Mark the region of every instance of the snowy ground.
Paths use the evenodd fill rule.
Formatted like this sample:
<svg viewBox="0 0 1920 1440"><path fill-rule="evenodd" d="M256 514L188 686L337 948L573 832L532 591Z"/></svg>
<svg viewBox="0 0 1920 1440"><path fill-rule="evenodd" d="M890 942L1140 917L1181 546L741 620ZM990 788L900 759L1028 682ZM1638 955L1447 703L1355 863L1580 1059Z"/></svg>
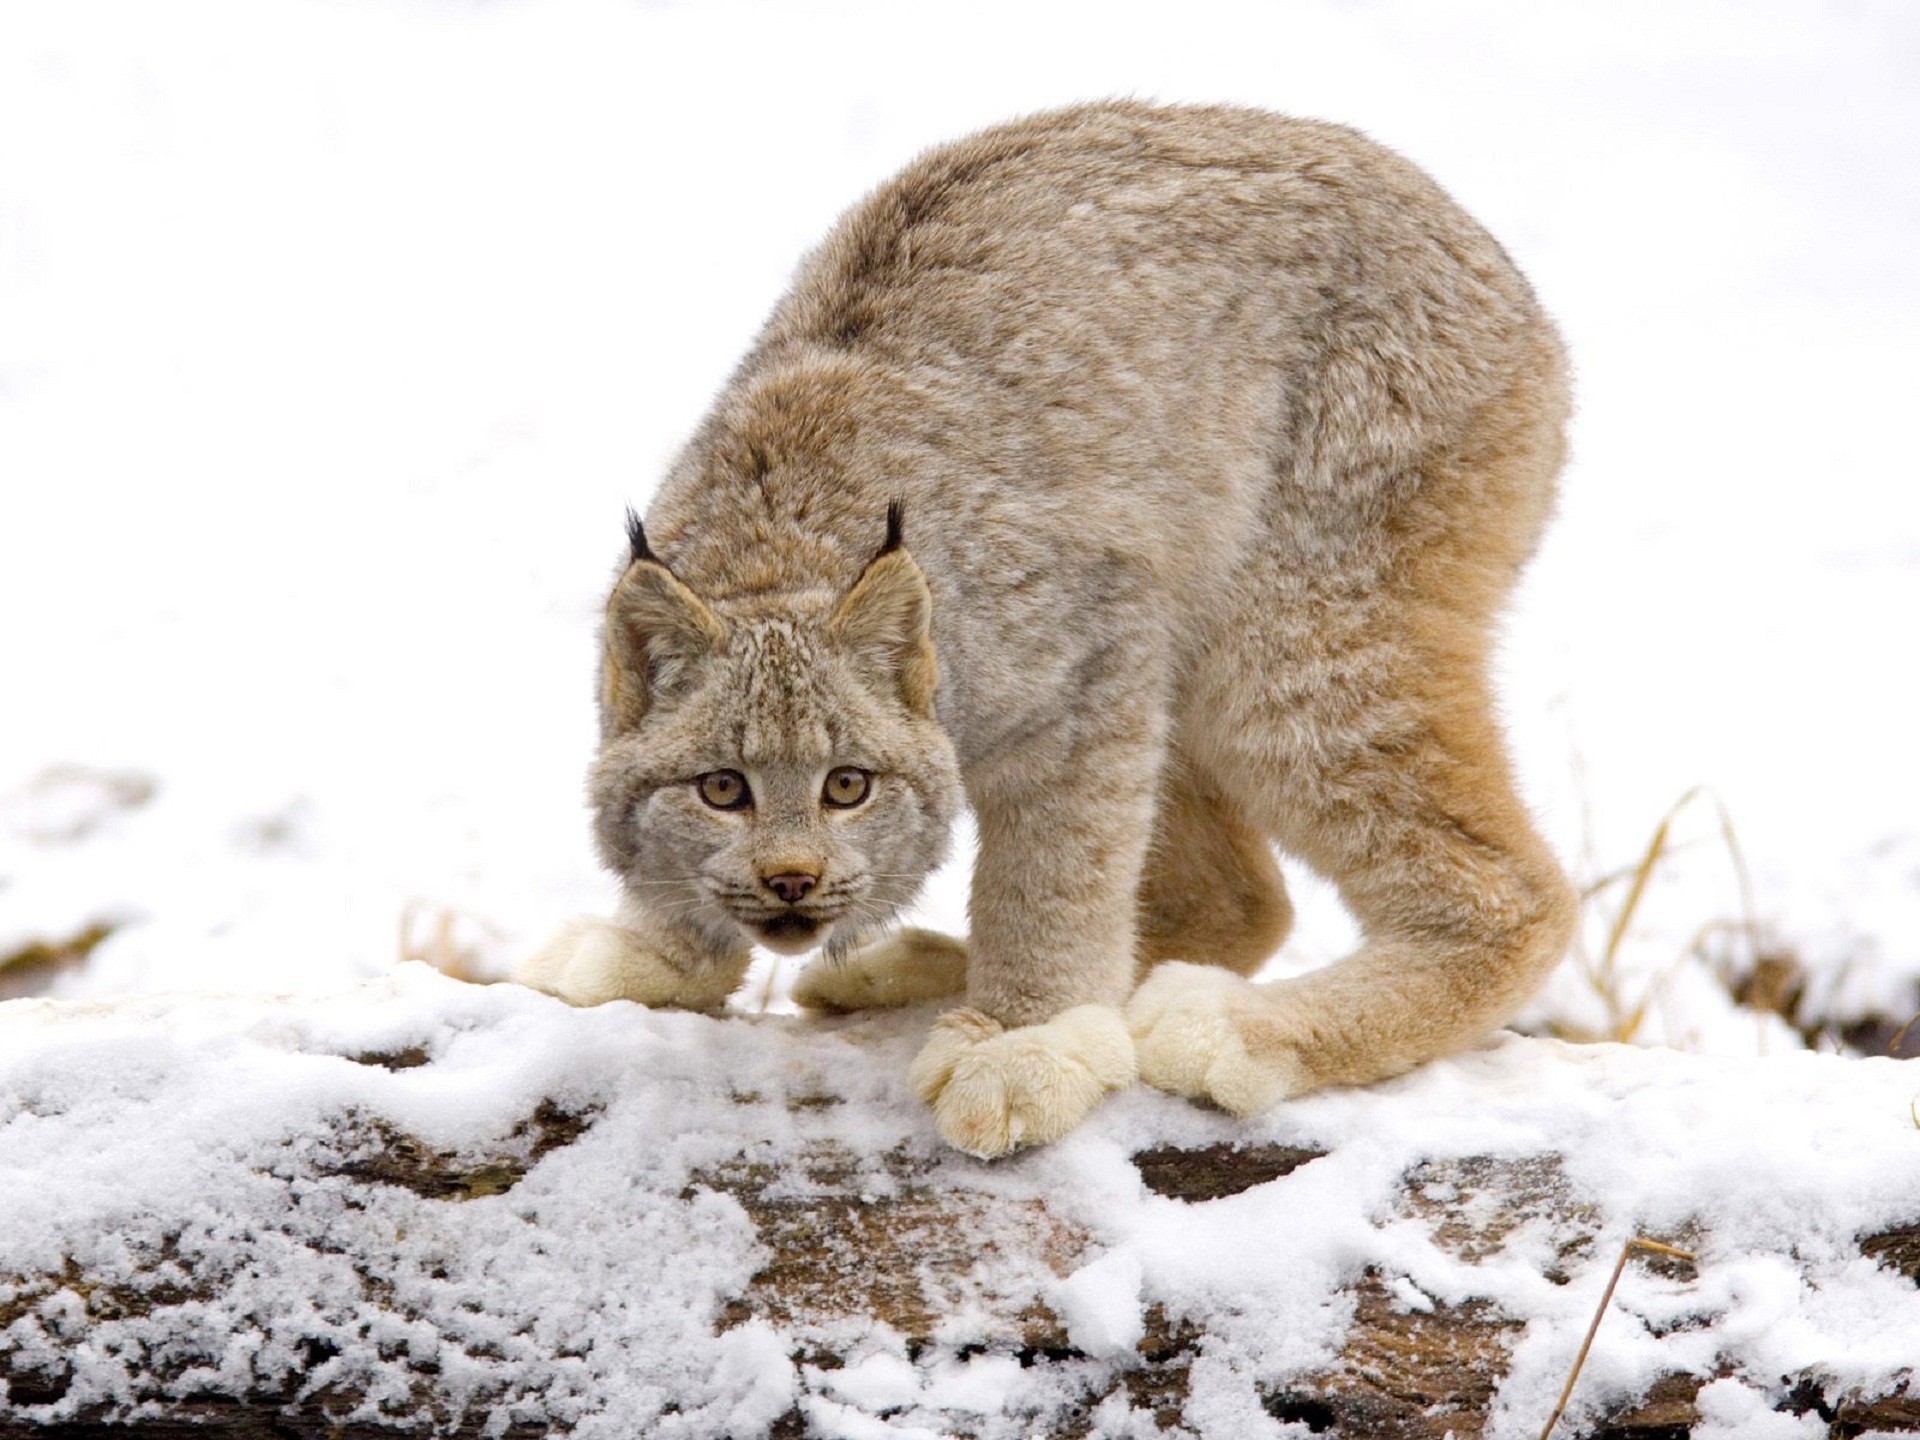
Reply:
<svg viewBox="0 0 1920 1440"><path fill-rule="evenodd" d="M24 0L0 11L0 957L111 925L88 961L46 982L63 998L344 986L420 952L498 972L564 916L610 902L588 851L579 782L591 741L591 628L627 504L644 498L802 253L842 207L922 147L1014 113L1101 94L1244 102L1353 122L1427 166L1509 245L1565 327L1581 401L1561 516L1508 627L1504 695L1527 786L1571 870L1596 882L1635 864L1667 809L1697 785L1645 897L1609 948L1623 882L1596 895L1583 948L1527 1019L1536 1030L1625 1035L1730 1057L1715 1064L1514 1044L1372 1096L1328 1098L1266 1125L1420 1132L1456 1102L1492 1126L1540 1124L1533 1088L1632 1115L1641 1089L1690 1095L1695 1133L1778 1113L1780 1164L1671 1144L1671 1204L1762 1194L1768 1176L1806 1206L1912 1179L1911 1079L1806 1056L1794 1030L1732 1005L1716 968L1745 966L1752 923L1805 964L1819 1014L1920 1009L1920 767L1909 631L1920 608L1920 512L1908 418L1920 365L1920 11L1893 1L1571 4L818 5ZM218 1050L106 1011L63 1051L35 1008L1 1012L0 1062L48 1045L53 1075L97 1042L101 1105L121 1054L187 1114L244 1101L212 1095ZM632 1015L566 1019L531 999L462 991L440 1020L477 1006L495 1039L525 1024L554 1065L569 1023L599 1046L709 1023ZM1789 1292L1755 1257L1786 1234L1783 1211L1728 1199L1732 1318ZM1335 956L1351 934L1326 893L1312 889L1281 969ZM1530 1405L1563 1355L1579 1295L1547 1325L1519 1380ZM964 929L964 864L939 877L920 918ZM1798 1318L1809 1348L1867 1355L1849 1317ZM750 1066L757 1046L814 1043L756 1024L717 1052ZM1095 1166L1113 1134L1100 1128L1038 1165ZM1139 1232L1149 1284L1166 1284L1146 1211L1108 1217ZM13 1236L103 1222L92 1197ZM1144 1094L1115 1105L1113 1126L1171 1112ZM409 980L393 1006L424 1015L438 991ZM1749 913L1717 798L1751 878ZM1866 1212L1839 1208L1820 1223L1834 1236ZM745 1010L781 989L763 974Z"/></svg>
<svg viewBox="0 0 1920 1440"><path fill-rule="evenodd" d="M888 1155L927 1157L933 1186L982 1192L1015 1214L1040 1201L1088 1243L1040 1292L1080 1351L1115 1366L1132 1351L1150 1305L1209 1334L1189 1374L1184 1423L1208 1440L1306 1435L1268 1415L1259 1398L1338 1354L1363 1270L1389 1276L1401 1309L1428 1310L1480 1299L1525 1322L1489 1411L1488 1440L1532 1440L1554 1404L1622 1243L1637 1232L1686 1241L1701 1261L1691 1279L1630 1271L1580 1381L1568 1436L1675 1372L1710 1377L1695 1440L1814 1440L1829 1433L1819 1415L1776 1413L1795 1378L1878 1396L1920 1356L1920 1289L1861 1256L1858 1239L1913 1219L1920 1161L1910 1106L1914 1063L1805 1054L1746 1060L1512 1037L1376 1089L1317 1096L1247 1125L1142 1089L1114 1098L1066 1142L989 1166L943 1151L901 1078L926 1012L799 1027L785 1017L712 1019L618 1004L580 1013L516 987L463 987L417 965L355 990L299 1002L146 998L84 1009L25 1001L0 1009L0 1310L0 1351L25 1370L79 1354L71 1389L32 1418L52 1421L171 1382L172 1393L347 1386L410 1415L406 1379L427 1364L482 1417L577 1424L580 1436L755 1436L796 1405L819 1437L1047 1434L1061 1406L1111 1388L1101 1364L1023 1367L1002 1350L970 1353L980 1313L957 1298L936 1342L912 1357L886 1328L844 1327L831 1338L842 1368L811 1365L795 1324L718 1323L763 1260L750 1215L705 1177L741 1157L804 1185L804 1156L832 1143L872 1170L871 1198L889 1194ZM540 1159L510 1191L456 1203L392 1185L352 1187L350 1129L384 1126L434 1149L484 1155L547 1099L595 1118L584 1136ZM1396 1207L1415 1163L1556 1156L1564 1198L1466 1259ZM1128 1158L1148 1145L1194 1147L1232 1139L1326 1151L1285 1178L1194 1206L1149 1192ZM1096 1407L1095 1435L1160 1434L1117 1390ZM22 1294L5 1277L58 1272L69 1257L83 1278ZM899 1277L863 1262L844 1282L853 1296ZM983 1250L977 1293L1019 1288ZM1478 1224L1469 1195L1438 1194L1438 1213ZM150 1297L112 1320L88 1314L124 1294ZM369 1057L410 1050L425 1062L393 1070Z"/></svg>

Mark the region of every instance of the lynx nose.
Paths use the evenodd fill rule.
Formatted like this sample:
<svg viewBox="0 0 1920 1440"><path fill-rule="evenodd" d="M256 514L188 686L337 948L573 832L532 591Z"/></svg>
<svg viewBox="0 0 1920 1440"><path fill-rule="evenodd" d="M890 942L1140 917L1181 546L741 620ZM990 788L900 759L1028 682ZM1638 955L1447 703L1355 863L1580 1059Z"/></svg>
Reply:
<svg viewBox="0 0 1920 1440"><path fill-rule="evenodd" d="M787 904L796 904L818 883L818 875L801 872L787 872L762 877L762 883L771 889Z"/></svg>

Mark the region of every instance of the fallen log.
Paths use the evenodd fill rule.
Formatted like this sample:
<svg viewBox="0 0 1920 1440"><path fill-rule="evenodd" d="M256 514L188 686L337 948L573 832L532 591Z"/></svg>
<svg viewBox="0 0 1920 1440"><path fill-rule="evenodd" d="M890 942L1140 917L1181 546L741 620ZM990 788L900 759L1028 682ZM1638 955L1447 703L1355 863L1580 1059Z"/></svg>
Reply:
<svg viewBox="0 0 1920 1440"><path fill-rule="evenodd" d="M987 1166L941 1149L896 1080L916 1025L897 1017L819 1024L650 1015L634 1006L570 1013L535 997L416 977L322 1003L160 1001L68 1013L33 1001L0 1008L0 1036L17 1042L0 1077L0 1152L13 1166L0 1248L0 1437L636 1434L851 1435L878 1421L905 1435L1251 1434L1256 1415L1280 1433L1416 1440L1538 1433L1541 1384L1565 1376L1524 1351L1553 1344L1618 1253L1623 1221L1559 1151L1514 1154L1512 1115L1493 1117L1498 1149L1398 1155L1355 1118L1387 1116L1392 1094L1305 1103L1287 1139L1144 1094L1057 1149ZM1703 1387L1728 1385L1830 1437L1920 1431L1910 1369L1814 1364L1797 1374L1759 1375L1726 1336L1702 1346L1731 1312L1711 1273L1731 1263L1706 1204L1693 1231L1666 1235L1703 1253L1702 1265L1642 1264L1646 1293L1614 1323L1675 1363L1624 1387L1606 1370L1559 1433L1627 1440L1687 1435L1702 1420ZM127 1175L119 1198L59 1165L85 1141L87 1096L125 1084L99 1057L114 1050L160 1077L152 1105L246 1074L250 1046L305 1074L228 1128L178 1132L208 1179L201 1191ZM1318 1225L1343 1174L1360 1188L1310 1306L1276 1319L1231 1299L1231 1279L1182 1273L1179 1246L1260 1248L1250 1220L1292 1214ZM1850 1238L1854 1263L1820 1271L1856 1281L1920 1336L1920 1227L1907 1222ZM1424 1083L1496 1095L1528 1066L1571 1063L1566 1048L1516 1040ZM29 1160L44 1187L75 1186L69 1206L22 1204ZM1396 1097L1419 1109L1417 1076Z"/></svg>

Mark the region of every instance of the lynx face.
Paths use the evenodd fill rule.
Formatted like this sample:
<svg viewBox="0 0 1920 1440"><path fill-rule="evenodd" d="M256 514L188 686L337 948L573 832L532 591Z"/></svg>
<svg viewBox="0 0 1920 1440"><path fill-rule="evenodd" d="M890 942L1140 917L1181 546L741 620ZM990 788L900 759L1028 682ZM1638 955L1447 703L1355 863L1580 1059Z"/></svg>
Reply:
<svg viewBox="0 0 1920 1440"><path fill-rule="evenodd" d="M891 919L945 856L961 793L953 748L932 712L934 680L925 581L904 549L880 555L846 597L787 597L787 603L705 604L651 557L634 561L609 601L602 712L604 742L590 782L601 856L648 911L693 922L721 948L737 948L740 937L790 954L824 943L837 950Z"/></svg>

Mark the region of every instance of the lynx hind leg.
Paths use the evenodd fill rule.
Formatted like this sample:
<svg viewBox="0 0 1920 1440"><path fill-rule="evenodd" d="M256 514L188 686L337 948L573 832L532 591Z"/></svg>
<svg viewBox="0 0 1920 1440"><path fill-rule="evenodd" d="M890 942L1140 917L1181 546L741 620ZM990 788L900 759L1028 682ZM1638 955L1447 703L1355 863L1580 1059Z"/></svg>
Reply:
<svg viewBox="0 0 1920 1440"><path fill-rule="evenodd" d="M1220 632L1232 638L1188 696L1198 756L1257 826L1336 884L1363 931L1361 949L1324 970L1261 987L1186 965L1163 966L1139 989L1129 1011L1145 1080L1178 1093L1206 1096L1242 1113L1316 1086L1376 1081L1468 1044L1507 1018L1564 954L1576 914L1571 890L1515 793L1486 677L1491 623L1543 527L1564 450L1561 431L1567 407L1563 361L1549 328L1539 324L1503 392L1482 405L1458 447L1423 464L1396 529L1345 536L1328 573L1301 574L1276 557L1247 577L1243 602Z"/></svg>
<svg viewBox="0 0 1920 1440"><path fill-rule="evenodd" d="M966 988L967 948L963 941L929 931L908 927L843 957L819 956L804 969L793 987L793 998L801 1007L833 1013L907 1006L960 994Z"/></svg>
<svg viewBox="0 0 1920 1440"><path fill-rule="evenodd" d="M1176 757L1164 770L1138 899L1137 974L1141 978L1163 961L1178 960L1220 967L1240 975L1254 975L1283 943L1294 916L1270 842L1193 766Z"/></svg>
<svg viewBox="0 0 1920 1440"><path fill-rule="evenodd" d="M1138 969L1150 990L1148 1004L1163 1008L1169 996L1188 997L1192 1017L1168 1015L1161 1025L1140 1027L1141 1001L1128 1008L1130 1028L1154 1041L1153 1055L1141 1054L1141 1078L1173 1093L1206 1097L1238 1113L1253 1113L1300 1087L1290 1069L1246 1064L1218 1016L1232 1009L1234 997L1254 991L1241 977L1254 975L1283 942L1294 918L1272 845L1195 765L1175 760L1163 773L1152 842L1140 891Z"/></svg>
<svg viewBox="0 0 1920 1440"><path fill-rule="evenodd" d="M1235 974L1210 966L1170 961L1155 969L1136 993L1126 1012L1142 1081L1167 1092L1210 1102L1236 1115L1251 1116L1312 1087L1301 1040L1276 1023L1282 1012L1257 986Z"/></svg>
<svg viewBox="0 0 1920 1440"><path fill-rule="evenodd" d="M1176 1093L1207 1098L1236 1113L1251 1114L1289 1096L1330 1084L1369 1084L1466 1045L1505 1020L1564 953L1574 921L1571 891L1513 794L1490 718L1450 729L1439 716L1427 716L1411 749L1396 763L1383 766L1377 746L1357 742L1340 764L1290 783L1277 813L1282 844L1333 880L1361 924L1362 949L1326 969L1259 987L1222 971L1185 964L1162 965L1138 990L1129 1009L1143 1080Z"/></svg>

